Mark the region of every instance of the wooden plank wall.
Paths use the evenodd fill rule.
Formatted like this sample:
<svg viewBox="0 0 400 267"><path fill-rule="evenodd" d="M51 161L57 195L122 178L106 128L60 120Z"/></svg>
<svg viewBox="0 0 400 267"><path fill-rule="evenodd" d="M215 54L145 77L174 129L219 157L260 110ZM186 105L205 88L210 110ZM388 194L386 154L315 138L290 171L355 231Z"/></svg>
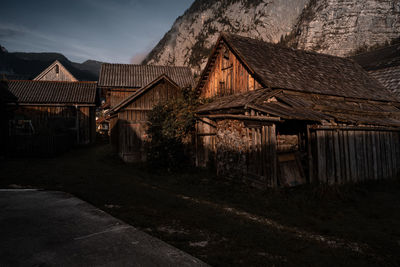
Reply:
<svg viewBox="0 0 400 267"><path fill-rule="evenodd" d="M146 160L146 145L145 141L146 129L146 125L142 123L132 123L125 121L119 121L119 128L118 135L119 133L118 144L118 152L124 161L129 162L142 162Z"/></svg>
<svg viewBox="0 0 400 267"><path fill-rule="evenodd" d="M397 178L400 173L400 132L392 130L344 129L311 129L309 133L310 143L309 151L311 151L310 164L311 171L310 176L310 180L326 184L341 184L351 182L358 182L372 179L373 180L392 178Z"/></svg>
<svg viewBox="0 0 400 267"><path fill-rule="evenodd" d="M56 65L54 65L44 76L37 80L46 81L68 81L73 82L77 81L76 78L75 78L65 70L62 66L58 65L59 71L57 74L56 69Z"/></svg>
<svg viewBox="0 0 400 267"><path fill-rule="evenodd" d="M162 81L142 95L118 113L118 154L126 161L132 162L143 161L145 160L145 144L141 144L147 140L146 129L147 115L153 108L156 105L171 99L176 99L181 94L180 89Z"/></svg>
<svg viewBox="0 0 400 267"><path fill-rule="evenodd" d="M95 131L95 122L93 123L95 120L95 115L93 107L79 107L78 117L79 125L79 140L78 144L89 144L93 142L94 142L93 132Z"/></svg>
<svg viewBox="0 0 400 267"><path fill-rule="evenodd" d="M215 123L209 119L205 118L196 122L196 138L195 142L196 152L196 166L205 168L214 165L215 157L216 128Z"/></svg>
<svg viewBox="0 0 400 267"><path fill-rule="evenodd" d="M114 152L118 152L118 146L119 132L118 134L119 129L118 122L119 120L117 116L115 116L111 118L110 117L109 128L110 143L114 151Z"/></svg>
<svg viewBox="0 0 400 267"><path fill-rule="evenodd" d="M246 138L248 141L247 153L246 157L247 159L247 167L246 174L249 178L253 178L257 182L268 187L278 187L277 172L277 157L276 130L275 125L262 125L264 126L246 128Z"/></svg>
<svg viewBox="0 0 400 267"><path fill-rule="evenodd" d="M79 138L75 141L79 144L88 144L94 142L95 134L95 107L82 106L78 107L78 113L74 106L20 106L15 114L31 120L36 132L46 131L49 125L48 124L49 120L53 118L60 118L67 119L71 121L76 120L78 115L79 129ZM71 128L76 127L76 123L73 124Z"/></svg>
<svg viewBox="0 0 400 267"><path fill-rule="evenodd" d="M247 92L253 90L263 88L254 78L236 56L228 49L223 46L220 49L206 81L201 91L201 97L208 98Z"/></svg>
<svg viewBox="0 0 400 267"><path fill-rule="evenodd" d="M137 89L111 89L109 95L109 101L106 103L109 103L111 107L113 107L118 104L125 99L137 91Z"/></svg>

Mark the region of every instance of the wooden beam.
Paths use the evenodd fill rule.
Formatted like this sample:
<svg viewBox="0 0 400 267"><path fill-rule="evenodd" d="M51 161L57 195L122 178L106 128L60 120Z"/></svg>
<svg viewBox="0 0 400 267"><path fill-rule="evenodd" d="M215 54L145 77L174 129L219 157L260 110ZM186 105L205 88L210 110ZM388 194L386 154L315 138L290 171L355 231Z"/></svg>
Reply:
<svg viewBox="0 0 400 267"><path fill-rule="evenodd" d="M212 115L200 115L200 117L205 117L211 119L227 119L246 120L266 121L271 122L282 122L282 121L279 117L259 116L238 115L228 114L214 114Z"/></svg>
<svg viewBox="0 0 400 267"><path fill-rule="evenodd" d="M391 131L400 132L400 126L399 128L393 127L379 127L370 126L372 127L364 126L320 126L314 125L310 127L310 130L346 130L353 131L357 130L368 131Z"/></svg>

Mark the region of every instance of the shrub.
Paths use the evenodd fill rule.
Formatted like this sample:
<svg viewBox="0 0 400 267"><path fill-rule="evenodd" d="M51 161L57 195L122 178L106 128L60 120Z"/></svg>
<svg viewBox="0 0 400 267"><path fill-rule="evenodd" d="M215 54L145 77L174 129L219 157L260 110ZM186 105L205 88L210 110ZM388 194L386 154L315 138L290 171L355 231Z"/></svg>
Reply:
<svg viewBox="0 0 400 267"><path fill-rule="evenodd" d="M185 155L190 146L195 126L195 110L199 104L199 100L198 96L192 88L187 88L182 90L182 95L178 98L155 106L149 114L147 131L150 141L148 152L148 161L151 166L172 171L179 169L187 165L190 158Z"/></svg>

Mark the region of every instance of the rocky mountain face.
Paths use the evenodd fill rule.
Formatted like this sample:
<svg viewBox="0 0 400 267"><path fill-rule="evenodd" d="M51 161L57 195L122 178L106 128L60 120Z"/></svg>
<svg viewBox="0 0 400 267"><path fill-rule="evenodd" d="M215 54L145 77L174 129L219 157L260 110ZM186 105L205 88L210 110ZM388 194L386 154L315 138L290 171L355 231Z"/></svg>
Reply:
<svg viewBox="0 0 400 267"><path fill-rule="evenodd" d="M142 64L182 65L192 67L197 74L205 65L208 55L220 32L229 32L260 39L270 42L277 42L297 48L304 49L341 56L347 56L359 49L384 43L400 36L400 0L257 0L222 0L216 1L196 0L184 14L176 20L171 29L148 55L144 60Z"/></svg>
<svg viewBox="0 0 400 267"><path fill-rule="evenodd" d="M284 38L290 46L301 49L317 51L317 52L340 56L348 56L368 48L381 45L385 43L389 43L400 36L400 0L311 0L308 5L303 11L291 34Z"/></svg>

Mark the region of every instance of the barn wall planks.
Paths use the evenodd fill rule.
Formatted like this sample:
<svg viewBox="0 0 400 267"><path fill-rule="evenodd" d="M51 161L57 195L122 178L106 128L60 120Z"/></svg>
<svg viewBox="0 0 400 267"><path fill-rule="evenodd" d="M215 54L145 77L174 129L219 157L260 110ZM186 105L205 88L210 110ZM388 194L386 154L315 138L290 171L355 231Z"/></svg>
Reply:
<svg viewBox="0 0 400 267"><path fill-rule="evenodd" d="M349 127L348 129L340 129L336 128L328 129L311 129L310 134L310 140L311 150L313 154L310 158L311 173L313 180L318 180L318 182L328 184L343 184L349 182L361 182L367 180L372 180L393 178L397 178L400 173L400 130L383 129L379 130L371 128L369 129L353 129Z"/></svg>
<svg viewBox="0 0 400 267"><path fill-rule="evenodd" d="M181 93L180 89L165 81L161 81L137 98L131 103L118 112L118 122L114 121L111 130L111 134L110 136L112 143L116 148L118 153L123 160L127 162L142 162L146 160L146 151L148 139L146 134L147 120L148 113L152 110L154 106L172 99L176 99Z"/></svg>
<svg viewBox="0 0 400 267"><path fill-rule="evenodd" d="M111 89L109 92L109 96L108 98L110 106L113 107L118 104L125 99L137 91L137 89Z"/></svg>
<svg viewBox="0 0 400 267"><path fill-rule="evenodd" d="M238 58L228 49L224 45L220 49L206 82L201 91L201 97L208 98L219 96L230 95L254 90L262 87L254 78Z"/></svg>
<svg viewBox="0 0 400 267"><path fill-rule="evenodd" d="M49 106L25 105L20 107L14 112L17 119L31 120L33 126L37 134L44 133L49 133L49 131L54 131L54 129L78 129L76 136L76 143L81 145L93 143L95 140L95 106L80 106L76 107L72 106Z"/></svg>
<svg viewBox="0 0 400 267"><path fill-rule="evenodd" d="M36 77L34 80L49 81L67 81L74 82L79 81L60 63L53 63L51 66Z"/></svg>
<svg viewBox="0 0 400 267"><path fill-rule="evenodd" d="M216 139L216 126L214 122L209 119L205 118L200 120L197 120L196 125L195 150L196 148L196 166L206 168L204 167L215 166L215 153L216 149L215 145Z"/></svg>

